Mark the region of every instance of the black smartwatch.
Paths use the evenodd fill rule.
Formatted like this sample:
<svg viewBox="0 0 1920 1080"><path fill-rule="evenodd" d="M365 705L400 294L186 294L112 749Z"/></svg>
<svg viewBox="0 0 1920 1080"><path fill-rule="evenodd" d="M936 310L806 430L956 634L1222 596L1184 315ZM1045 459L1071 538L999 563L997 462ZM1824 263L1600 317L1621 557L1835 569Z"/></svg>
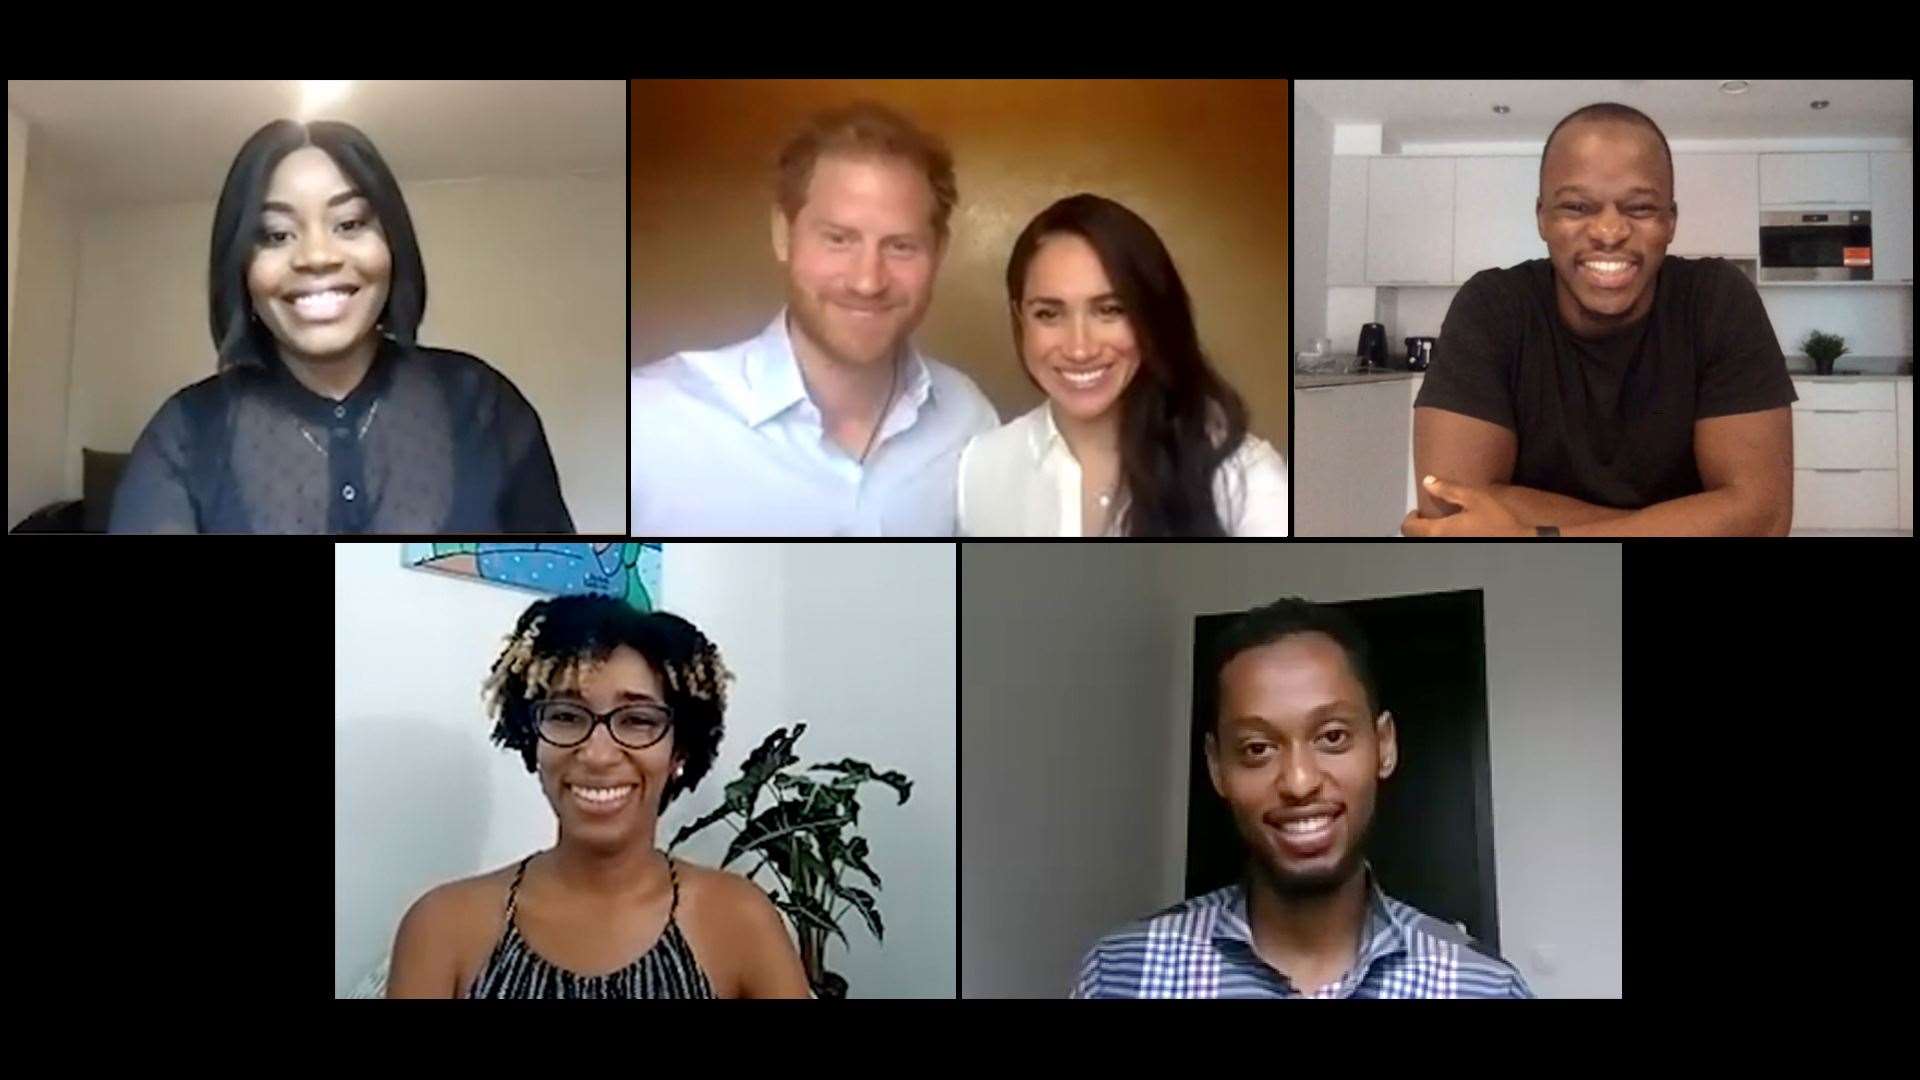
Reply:
<svg viewBox="0 0 1920 1080"><path fill-rule="evenodd" d="M1557 526L1549 525L1536 525L1535 530L1536 536L1541 537L1558 537L1562 534Z"/></svg>

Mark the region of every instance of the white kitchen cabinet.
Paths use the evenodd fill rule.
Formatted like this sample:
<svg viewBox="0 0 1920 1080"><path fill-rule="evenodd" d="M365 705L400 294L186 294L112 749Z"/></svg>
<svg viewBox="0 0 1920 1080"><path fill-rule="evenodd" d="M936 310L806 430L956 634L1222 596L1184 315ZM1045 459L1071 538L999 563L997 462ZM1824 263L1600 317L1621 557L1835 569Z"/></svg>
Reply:
<svg viewBox="0 0 1920 1080"><path fill-rule="evenodd" d="M1330 211L1328 223L1327 282L1328 286L1357 286L1366 284L1366 271L1369 158L1354 156L1334 156L1332 160Z"/></svg>
<svg viewBox="0 0 1920 1080"><path fill-rule="evenodd" d="M1819 205L1837 204L1864 207L1871 203L1870 156L1865 153L1788 153L1759 155L1760 204L1767 206L1814 204Z"/></svg>
<svg viewBox="0 0 1920 1080"><path fill-rule="evenodd" d="M1527 260L1547 257L1547 245L1539 238L1535 206L1538 195L1539 157L1457 158L1454 183L1452 281L1462 283L1481 270L1508 267Z"/></svg>
<svg viewBox="0 0 1920 1080"><path fill-rule="evenodd" d="M1795 468L1792 527L1796 529L1893 529L1897 527L1897 473L1891 470L1836 470Z"/></svg>
<svg viewBox="0 0 1920 1080"><path fill-rule="evenodd" d="M1913 417L1912 382L1910 378L1896 382L1897 404L1898 475L1899 498L1898 529L1913 530L1913 496L1914 480L1913 457Z"/></svg>
<svg viewBox="0 0 1920 1080"><path fill-rule="evenodd" d="M1896 406L1895 380L1886 379L1834 380L1811 378L1794 378L1792 382L1796 393L1796 399L1792 407L1796 410L1894 411Z"/></svg>
<svg viewBox="0 0 1920 1080"><path fill-rule="evenodd" d="M1912 282L1914 274L1914 235L1912 151L1895 153L1875 153L1871 155L1871 172L1874 256L1873 276L1876 282Z"/></svg>
<svg viewBox="0 0 1920 1080"><path fill-rule="evenodd" d="M1406 510L1404 504L1411 415L1406 381L1387 381L1295 390L1293 419L1294 536L1396 537Z"/></svg>
<svg viewBox="0 0 1920 1080"><path fill-rule="evenodd" d="M1372 158L1368 161L1366 278L1369 285L1453 283L1453 215L1455 160L1450 158Z"/></svg>
<svg viewBox="0 0 1920 1080"><path fill-rule="evenodd" d="M1898 463L1896 417L1892 411L1872 412L1792 410L1792 423L1796 467L1843 469L1895 469Z"/></svg>
<svg viewBox="0 0 1920 1080"><path fill-rule="evenodd" d="M1857 382L1840 382L1794 379L1797 398L1792 407L1794 450L1794 529L1892 529L1899 526L1901 497L1901 481L1896 382L1882 379Z"/></svg>
<svg viewBox="0 0 1920 1080"><path fill-rule="evenodd" d="M1678 206L1676 234L1667 254L1686 256L1710 256L1758 258L1758 154L1678 154L1674 156L1675 199Z"/></svg>

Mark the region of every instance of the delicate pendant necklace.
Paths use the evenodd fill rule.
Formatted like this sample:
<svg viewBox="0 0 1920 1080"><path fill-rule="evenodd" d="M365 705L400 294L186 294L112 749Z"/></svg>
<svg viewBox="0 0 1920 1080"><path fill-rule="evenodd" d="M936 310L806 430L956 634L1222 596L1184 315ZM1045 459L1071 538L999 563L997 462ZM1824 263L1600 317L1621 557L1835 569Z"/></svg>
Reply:
<svg viewBox="0 0 1920 1080"><path fill-rule="evenodd" d="M366 433L374 419L380 403L377 399L370 408L366 417L363 421L356 436L356 441L363 440ZM299 430L308 443L324 457L330 456L328 449L317 441L303 424Z"/></svg>

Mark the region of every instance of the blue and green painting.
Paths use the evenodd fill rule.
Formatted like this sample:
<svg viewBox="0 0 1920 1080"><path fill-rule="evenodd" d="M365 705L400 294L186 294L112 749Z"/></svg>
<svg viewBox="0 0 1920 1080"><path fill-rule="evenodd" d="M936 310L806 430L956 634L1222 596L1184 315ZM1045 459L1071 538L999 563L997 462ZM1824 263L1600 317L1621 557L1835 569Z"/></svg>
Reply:
<svg viewBox="0 0 1920 1080"><path fill-rule="evenodd" d="M490 583L552 595L589 593L621 598L641 612L655 610L661 584L662 545L658 543L558 543L504 542L496 543L403 543L403 565L473 578Z"/></svg>

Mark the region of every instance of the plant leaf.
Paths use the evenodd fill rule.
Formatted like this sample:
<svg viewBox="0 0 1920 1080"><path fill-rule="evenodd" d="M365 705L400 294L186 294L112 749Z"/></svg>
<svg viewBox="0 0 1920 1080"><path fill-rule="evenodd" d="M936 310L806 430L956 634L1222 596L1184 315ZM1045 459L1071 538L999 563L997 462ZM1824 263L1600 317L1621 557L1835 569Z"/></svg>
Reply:
<svg viewBox="0 0 1920 1080"><path fill-rule="evenodd" d="M849 866L863 874L877 889L883 887L879 875L867 864L868 842L864 837L854 837L850 842L841 840L837 828L820 836L823 857L829 864Z"/></svg>
<svg viewBox="0 0 1920 1080"><path fill-rule="evenodd" d="M850 903L860 912L877 941L883 941L883 929L881 917L876 904L876 898L864 890L854 887L835 884L832 889L835 894Z"/></svg>
<svg viewBox="0 0 1920 1080"><path fill-rule="evenodd" d="M770 846L785 842L790 836L828 825L836 826L846 820L835 805L816 805L810 810L803 804L791 802L771 807L753 819L735 836L721 864L723 868L747 852L766 849L773 856Z"/></svg>
<svg viewBox="0 0 1920 1080"><path fill-rule="evenodd" d="M680 843L732 813L733 809L730 805L722 804L721 806L679 830L669 845L670 852Z"/></svg>
<svg viewBox="0 0 1920 1080"><path fill-rule="evenodd" d="M796 930L803 924L834 934L850 949L850 943L830 912L813 897L801 894L780 903L780 907L795 921Z"/></svg>
<svg viewBox="0 0 1920 1080"><path fill-rule="evenodd" d="M896 769L877 774L869 763L850 758L844 758L837 762L815 764L807 767L809 771L825 771L845 774L835 782L835 787L850 787L869 781L883 783L895 789L899 796L898 804L903 804L908 800L912 786L912 780Z"/></svg>
<svg viewBox="0 0 1920 1080"><path fill-rule="evenodd" d="M742 768L742 776L725 786L725 796L728 805L744 816L751 818L762 787L783 769L798 762L799 758L792 753L792 747L806 728L806 723L797 723L789 735L787 728L777 728L752 752Z"/></svg>

